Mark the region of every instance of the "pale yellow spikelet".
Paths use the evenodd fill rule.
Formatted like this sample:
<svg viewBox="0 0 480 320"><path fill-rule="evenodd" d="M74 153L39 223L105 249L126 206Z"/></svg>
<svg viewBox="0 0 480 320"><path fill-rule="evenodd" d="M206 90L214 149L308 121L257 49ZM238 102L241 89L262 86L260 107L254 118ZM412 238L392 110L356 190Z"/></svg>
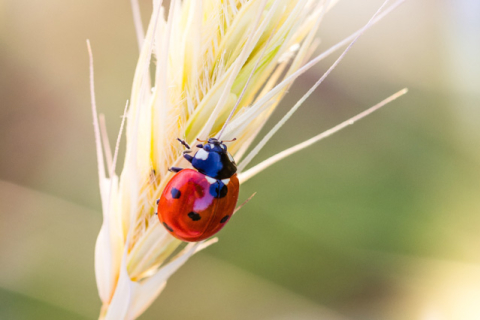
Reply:
<svg viewBox="0 0 480 320"><path fill-rule="evenodd" d="M140 54L133 82L131 97L126 114L126 156L120 176L114 173L120 138L117 142L114 156L110 155L108 140L101 137L103 131L97 117L93 88L93 63L92 68L92 101L97 147L103 217L103 222L95 249L95 269L99 294L103 304L100 319L135 319L151 304L164 288L169 277L195 253L216 241L216 239L186 245L169 234L160 224L155 212L155 203L172 174L168 167L189 165L182 156L183 147L176 139L181 138L193 146L197 138L204 139L220 135L225 139L238 138L228 146L230 153L238 160L244 158L239 167L239 176L243 182L273 163L325 137L351 123L344 124L326 134L316 137L265 161L247 171L243 171L259 150L310 94L314 87L251 153L244 157L251 144L295 79L321 60L344 45L354 42L359 35L403 1L398 0L389 8L378 11L365 27L322 54L309 60L317 43L315 38L324 14L335 4L334 0L171 0L167 13L160 0L155 0L149 24L144 37L139 18L138 4L132 0L140 48ZM105 168L103 151L108 162ZM391 99L374 107L380 107ZM365 116L367 112L351 121ZM326 77L327 72L317 85Z"/></svg>

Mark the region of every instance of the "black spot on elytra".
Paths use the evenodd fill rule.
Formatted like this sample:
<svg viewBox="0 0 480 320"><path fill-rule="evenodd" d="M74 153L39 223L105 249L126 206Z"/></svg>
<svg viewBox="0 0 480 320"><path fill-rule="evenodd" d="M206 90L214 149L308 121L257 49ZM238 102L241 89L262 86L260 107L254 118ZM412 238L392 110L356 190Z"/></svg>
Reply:
<svg viewBox="0 0 480 320"><path fill-rule="evenodd" d="M192 212L189 213L188 216L189 217L194 221L197 221L201 219L201 216L197 213L192 211Z"/></svg>
<svg viewBox="0 0 480 320"><path fill-rule="evenodd" d="M210 185L209 191L212 196L216 198L222 198L226 196L228 192L228 188L227 187L222 181L218 180L216 180L218 181Z"/></svg>
<svg viewBox="0 0 480 320"><path fill-rule="evenodd" d="M164 226L168 231L173 232L173 229L164 222L163 223Z"/></svg>
<svg viewBox="0 0 480 320"><path fill-rule="evenodd" d="M220 223L224 223L227 222L230 216L228 215L227 215L221 219Z"/></svg>
<svg viewBox="0 0 480 320"><path fill-rule="evenodd" d="M172 198L177 199L179 199L181 195L181 194L180 190L176 189L177 188L172 188L171 192Z"/></svg>

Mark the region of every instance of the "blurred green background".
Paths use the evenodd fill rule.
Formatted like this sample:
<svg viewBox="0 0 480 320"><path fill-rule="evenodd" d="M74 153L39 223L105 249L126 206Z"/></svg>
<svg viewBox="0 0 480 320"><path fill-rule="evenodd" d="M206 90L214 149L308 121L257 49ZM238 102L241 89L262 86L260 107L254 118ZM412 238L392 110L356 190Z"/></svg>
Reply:
<svg viewBox="0 0 480 320"><path fill-rule="evenodd" d="M336 70L258 156L255 162L319 133L374 104L403 87L410 88L408 95L334 136L271 167L244 185L240 197L258 194L219 235L221 241L194 257L170 279L167 289L141 319L265 319L466 320L480 319L480 2L476 0L408 0L401 7L365 34ZM101 224L100 203L88 82L88 59L85 40L90 38L95 57L97 104L106 117L111 140L115 139L125 102L128 98L138 53L129 1L0 0L0 319L96 319L100 307L93 270L94 243ZM321 32L321 52L363 25L381 4L382 0L343 0L326 16ZM297 81L270 124L274 123L327 69L337 54ZM151 2L140 0L146 23Z"/></svg>

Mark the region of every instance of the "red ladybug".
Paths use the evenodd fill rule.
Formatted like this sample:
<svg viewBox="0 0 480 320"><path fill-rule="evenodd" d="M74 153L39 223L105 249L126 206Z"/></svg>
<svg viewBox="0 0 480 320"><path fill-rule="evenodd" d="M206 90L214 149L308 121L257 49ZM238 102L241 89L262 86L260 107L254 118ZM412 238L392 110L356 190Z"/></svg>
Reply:
<svg viewBox="0 0 480 320"><path fill-rule="evenodd" d="M226 223L233 213L237 202L239 191L239 183L236 173L237 169L233 157L228 153L225 144L215 138L210 138L205 145L196 145L200 148L193 157L188 154L190 150L184 151L184 156L196 170L173 167L168 170L178 172L167 184L160 198L157 202L158 206L157 210L160 221L167 230L175 237L184 241L194 242L203 240L216 234ZM185 141L178 139L187 149L191 148Z"/></svg>

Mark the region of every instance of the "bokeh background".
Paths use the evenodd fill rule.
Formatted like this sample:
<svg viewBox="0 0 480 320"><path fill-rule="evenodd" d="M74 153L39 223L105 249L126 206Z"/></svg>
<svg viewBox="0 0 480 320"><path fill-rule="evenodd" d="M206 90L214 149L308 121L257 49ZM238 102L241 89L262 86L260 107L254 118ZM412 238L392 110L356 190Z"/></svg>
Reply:
<svg viewBox="0 0 480 320"><path fill-rule="evenodd" d="M241 197L258 194L219 235L221 241L194 257L171 278L160 298L140 319L293 319L466 320L480 319L480 2L476 0L409 0L361 38L343 62L259 155L256 162L323 131L372 105L405 86L410 89L408 95L334 136L271 167L244 185ZM88 59L85 40L91 39L95 60L98 110L106 116L111 142L115 139L125 102L128 98L138 52L129 1L0 0L0 319L96 319L100 307L93 270L94 243L101 224L101 217L88 79ZM363 25L381 4L382 0L343 0L324 18L319 51L324 50ZM317 80L333 61L333 56L297 81L273 119L271 125ZM145 20L151 7L150 1L140 0Z"/></svg>

